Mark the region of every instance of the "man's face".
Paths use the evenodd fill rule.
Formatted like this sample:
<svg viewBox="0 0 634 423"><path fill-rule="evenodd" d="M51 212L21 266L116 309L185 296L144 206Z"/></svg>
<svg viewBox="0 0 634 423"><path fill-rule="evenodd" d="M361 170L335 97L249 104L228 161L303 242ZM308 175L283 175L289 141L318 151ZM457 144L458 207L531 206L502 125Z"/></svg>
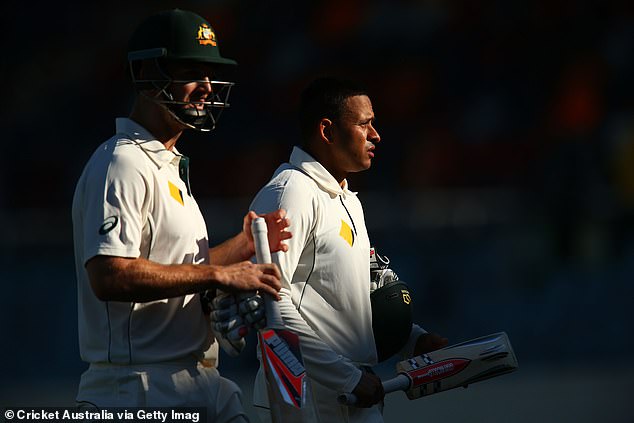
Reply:
<svg viewBox="0 0 634 423"><path fill-rule="evenodd" d="M340 119L333 122L333 137L336 166L341 173L357 172L368 169L374 156L375 143L380 142L380 136L373 126L374 114L370 99L364 95L348 97L345 103L345 110Z"/></svg>
<svg viewBox="0 0 634 423"><path fill-rule="evenodd" d="M182 106L185 108L195 108L201 111L204 107L202 102L207 101L212 101L214 89L211 83L213 79L213 71L212 66L198 63L184 63L174 63L166 65L166 70L175 82L170 85L170 91L176 101L189 102L195 103Z"/></svg>

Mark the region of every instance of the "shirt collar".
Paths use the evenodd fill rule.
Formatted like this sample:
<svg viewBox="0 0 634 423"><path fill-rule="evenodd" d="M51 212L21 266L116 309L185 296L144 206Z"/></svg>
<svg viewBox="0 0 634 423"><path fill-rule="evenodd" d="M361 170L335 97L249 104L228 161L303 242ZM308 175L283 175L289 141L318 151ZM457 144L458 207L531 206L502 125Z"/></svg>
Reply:
<svg viewBox="0 0 634 423"><path fill-rule="evenodd" d="M170 163L178 167L180 161L182 156L174 146L172 151L166 149L163 143L159 141L145 128L129 118L116 118L116 129L117 133L123 135L132 141L140 147L157 166L159 169L165 164Z"/></svg>
<svg viewBox="0 0 634 423"><path fill-rule="evenodd" d="M343 187L339 185L335 178L313 157L299 147L295 146L292 151L290 159L290 164L300 169L315 181L320 188L334 196L341 195L345 198L348 195L355 195L358 193L348 190L348 183L345 178L343 182Z"/></svg>

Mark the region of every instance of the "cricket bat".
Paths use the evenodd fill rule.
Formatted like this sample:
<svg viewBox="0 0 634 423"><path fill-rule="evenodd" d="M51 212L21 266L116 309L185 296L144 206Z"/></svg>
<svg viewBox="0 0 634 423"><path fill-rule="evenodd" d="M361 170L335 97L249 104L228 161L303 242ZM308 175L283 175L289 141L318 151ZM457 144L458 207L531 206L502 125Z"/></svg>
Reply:
<svg viewBox="0 0 634 423"><path fill-rule="evenodd" d="M310 396L310 388L301 354L299 336L291 331L284 329L284 323L277 304L270 295L264 295L267 324L265 328L258 331L258 337L267 383L267 390L271 415L273 423L290 422L318 422L317 414L312 403L306 402ZM255 218L251 228L253 235L256 253L256 259L258 263L272 263L268 242L266 221L262 218Z"/></svg>
<svg viewBox="0 0 634 423"><path fill-rule="evenodd" d="M515 371L518 367L518 363L507 335L504 331L450 346L397 363L396 368L398 375L394 378L384 381L383 386L386 393L397 391L405 391L410 400L419 398L458 387L465 387L474 383ZM339 404L354 405L356 401L354 394L346 393L339 395L338 400Z"/></svg>

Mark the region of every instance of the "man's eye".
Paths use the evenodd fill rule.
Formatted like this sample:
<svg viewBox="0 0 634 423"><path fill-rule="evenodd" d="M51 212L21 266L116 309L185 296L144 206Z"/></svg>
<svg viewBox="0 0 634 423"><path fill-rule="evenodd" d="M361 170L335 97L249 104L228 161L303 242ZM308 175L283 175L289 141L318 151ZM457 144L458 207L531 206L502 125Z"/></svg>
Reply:
<svg viewBox="0 0 634 423"><path fill-rule="evenodd" d="M188 72L185 72L180 75L180 79L187 81L193 81L204 80L206 76L204 72L196 71L192 71Z"/></svg>

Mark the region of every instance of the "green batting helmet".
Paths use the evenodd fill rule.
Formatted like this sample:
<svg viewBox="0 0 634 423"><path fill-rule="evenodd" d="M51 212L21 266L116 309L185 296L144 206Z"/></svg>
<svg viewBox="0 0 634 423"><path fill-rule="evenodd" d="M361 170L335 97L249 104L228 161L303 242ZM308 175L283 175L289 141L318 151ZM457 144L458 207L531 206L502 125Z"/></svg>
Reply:
<svg viewBox="0 0 634 423"><path fill-rule="evenodd" d="M223 110L229 107L228 101L233 82L218 80L217 67L232 67L237 64L234 60L222 57L214 30L208 22L200 16L192 12L178 9L173 9L152 15L139 25L129 41L128 50L128 65L133 82L139 91L153 90L157 93L148 98L165 108L175 119L187 127L201 131L209 131L214 129ZM165 62L180 63L184 66L192 62L199 64L210 65L215 68L210 82L208 74L193 80L182 80L174 79L165 66ZM173 84L186 84L191 82L207 84L211 84L213 93L210 97L202 101L180 101L174 97L172 90ZM148 61L155 70L148 78L141 78L140 64Z"/></svg>
<svg viewBox="0 0 634 423"><path fill-rule="evenodd" d="M128 59L132 61L155 58L161 58L171 60L184 60L223 65L237 65L236 61L221 56L215 32L209 23L203 18L195 13L179 9L160 12L151 16L141 23L130 39L128 47Z"/></svg>

